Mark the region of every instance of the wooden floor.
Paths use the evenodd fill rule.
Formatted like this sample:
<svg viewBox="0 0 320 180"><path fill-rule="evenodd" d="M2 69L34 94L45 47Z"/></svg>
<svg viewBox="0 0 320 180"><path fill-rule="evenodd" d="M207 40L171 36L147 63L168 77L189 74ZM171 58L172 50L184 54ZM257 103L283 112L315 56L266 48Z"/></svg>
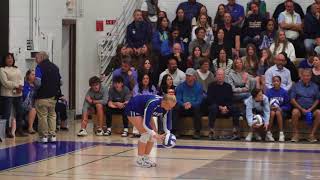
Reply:
<svg viewBox="0 0 320 180"><path fill-rule="evenodd" d="M284 143L263 143L254 142L248 143L243 141L220 141L194 140L178 139L176 148L170 149L166 149L159 146L152 153L152 157L159 165L155 168L150 168L146 169L135 166L135 157L137 152L135 145L138 139L128 138L121 138L119 134L114 134L110 137L99 137L92 135L92 127L88 127L90 135L83 138L78 138L76 134L79 128L79 122L71 123L71 128L69 132L59 132L58 137L59 142L50 144L40 144L35 142L37 137L36 135L25 138L17 138L16 141L8 140L0 144L0 179L3 180L33 179L31 180L46 179L224 179L222 180L235 179L251 180L260 179L288 179L292 180L309 179L320 179L320 144L312 144L304 143L296 144L288 142Z"/></svg>

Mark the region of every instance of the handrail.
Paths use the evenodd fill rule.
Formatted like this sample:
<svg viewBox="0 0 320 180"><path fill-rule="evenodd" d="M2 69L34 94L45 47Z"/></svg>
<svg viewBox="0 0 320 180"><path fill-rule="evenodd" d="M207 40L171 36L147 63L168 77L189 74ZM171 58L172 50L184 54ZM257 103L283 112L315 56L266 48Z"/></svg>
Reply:
<svg viewBox="0 0 320 180"><path fill-rule="evenodd" d="M121 14L117 19L116 17L116 22L110 31L110 32L106 33L106 34L103 39L98 42L98 55L100 62L100 74L104 73L104 72L107 68L109 65L112 58L115 54L118 44L123 43L125 39L126 31L127 26L132 22L132 15L135 9L140 8L142 3L145 0L127 0L127 2L124 6ZM108 86L111 82L112 78L112 74L113 73L109 74L104 78L103 79L103 83L107 84Z"/></svg>

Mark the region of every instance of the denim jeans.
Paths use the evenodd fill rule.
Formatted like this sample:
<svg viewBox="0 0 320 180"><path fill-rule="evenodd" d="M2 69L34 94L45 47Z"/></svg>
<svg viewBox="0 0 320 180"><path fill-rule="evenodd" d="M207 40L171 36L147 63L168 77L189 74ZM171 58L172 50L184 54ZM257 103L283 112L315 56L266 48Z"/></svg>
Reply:
<svg viewBox="0 0 320 180"><path fill-rule="evenodd" d="M6 126L8 129L9 125L9 121L12 110L13 108L15 111L15 115L16 113L15 119L16 117L17 128L22 128L23 124L22 111L22 98L21 96L19 97L2 97L3 103L3 111L2 118L7 120Z"/></svg>

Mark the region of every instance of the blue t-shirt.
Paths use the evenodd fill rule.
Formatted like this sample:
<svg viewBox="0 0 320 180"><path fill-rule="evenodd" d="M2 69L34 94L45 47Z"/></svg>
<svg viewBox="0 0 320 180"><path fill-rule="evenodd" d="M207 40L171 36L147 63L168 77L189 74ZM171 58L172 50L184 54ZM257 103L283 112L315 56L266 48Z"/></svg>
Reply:
<svg viewBox="0 0 320 180"><path fill-rule="evenodd" d="M291 99L295 99L300 106L305 109L307 109L311 107L317 99L318 101L319 99L319 89L317 85L315 83L311 82L307 85L304 85L302 81L300 81L293 85L290 96Z"/></svg>

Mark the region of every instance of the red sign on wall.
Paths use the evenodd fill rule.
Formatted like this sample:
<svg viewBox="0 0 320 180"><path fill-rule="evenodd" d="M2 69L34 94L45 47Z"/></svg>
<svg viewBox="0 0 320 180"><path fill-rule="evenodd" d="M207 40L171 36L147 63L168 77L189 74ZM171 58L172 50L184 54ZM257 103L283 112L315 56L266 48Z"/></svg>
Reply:
<svg viewBox="0 0 320 180"><path fill-rule="evenodd" d="M106 20L106 25L114 25L116 22L116 20Z"/></svg>
<svg viewBox="0 0 320 180"><path fill-rule="evenodd" d="M96 31L104 31L104 21L102 20L97 20L96 23Z"/></svg>

